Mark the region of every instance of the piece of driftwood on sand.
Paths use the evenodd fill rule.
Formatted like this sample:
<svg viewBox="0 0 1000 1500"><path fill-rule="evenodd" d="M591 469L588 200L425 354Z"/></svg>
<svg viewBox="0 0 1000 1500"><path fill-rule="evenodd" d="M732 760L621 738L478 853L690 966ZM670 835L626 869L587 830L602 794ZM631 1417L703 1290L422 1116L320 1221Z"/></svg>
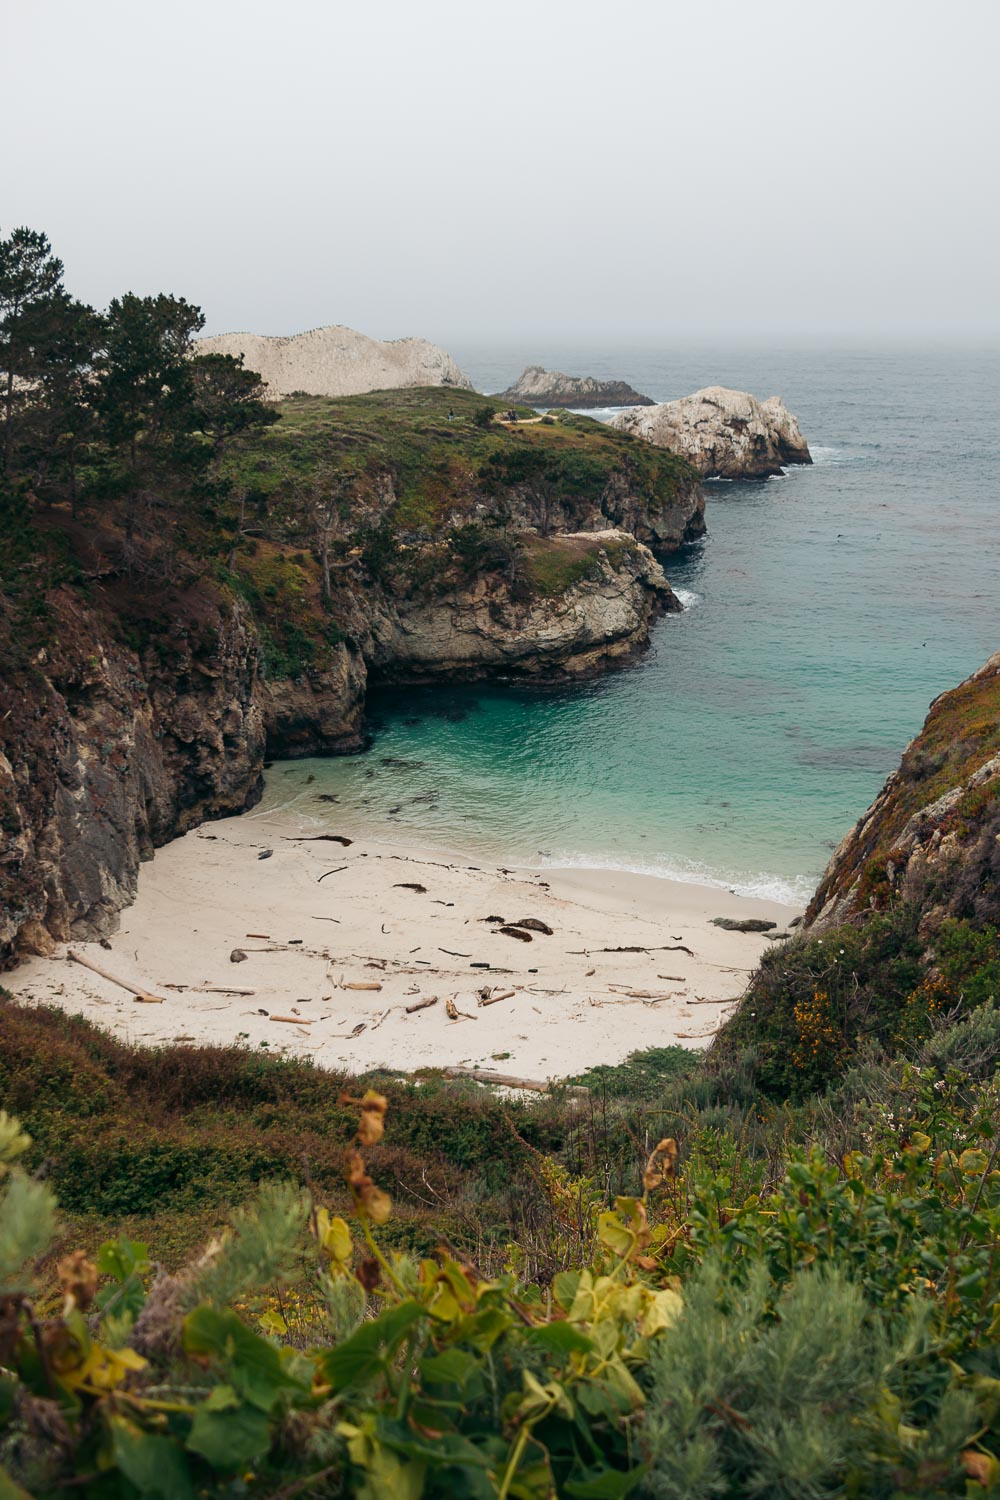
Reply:
<svg viewBox="0 0 1000 1500"><path fill-rule="evenodd" d="M454 1066L443 1069L446 1077L459 1078L468 1078L481 1083L542 1093L549 1092L553 1086L550 1082L534 1080L472 1068ZM588 1096L589 1090L581 1086L565 1085L562 1090L572 1096Z"/></svg>
<svg viewBox="0 0 1000 1500"><path fill-rule="evenodd" d="M111 983L131 994L138 1003L154 1004L165 1003L164 998L134 985L115 976L81 955L69 950L66 955L67 960L82 966L90 970Z"/></svg>

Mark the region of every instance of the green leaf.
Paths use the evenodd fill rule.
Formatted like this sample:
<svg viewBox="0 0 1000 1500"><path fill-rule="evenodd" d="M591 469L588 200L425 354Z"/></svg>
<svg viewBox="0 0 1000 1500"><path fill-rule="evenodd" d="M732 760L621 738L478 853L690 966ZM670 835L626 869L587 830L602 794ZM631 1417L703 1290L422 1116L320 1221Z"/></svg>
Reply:
<svg viewBox="0 0 1000 1500"><path fill-rule="evenodd" d="M239 1396L232 1386L221 1384L211 1390L203 1405L203 1410L215 1412L237 1409L241 1404Z"/></svg>
<svg viewBox="0 0 1000 1500"><path fill-rule="evenodd" d="M507 1308L485 1306L475 1313L459 1320L449 1329L449 1336L457 1342L468 1344L479 1350L486 1351L515 1323L515 1315Z"/></svg>
<svg viewBox="0 0 1000 1500"><path fill-rule="evenodd" d="M410 1329L427 1314L416 1301L407 1300L383 1312L376 1320L364 1324L342 1343L327 1353L320 1362L321 1371L336 1391L365 1384L384 1368Z"/></svg>
<svg viewBox="0 0 1000 1500"><path fill-rule="evenodd" d="M379 1441L391 1450L435 1467L445 1467L458 1464L479 1468L489 1467L489 1459L474 1444L458 1433L443 1433L432 1438L423 1438L402 1423L390 1418L376 1417L375 1432Z"/></svg>
<svg viewBox="0 0 1000 1500"><path fill-rule="evenodd" d="M189 1314L184 1323L184 1346L188 1354L198 1357L214 1356L226 1366L231 1384L242 1397L265 1412L269 1411L282 1390L299 1385L283 1368L279 1352L274 1346L248 1328L235 1313L202 1305Z"/></svg>
<svg viewBox="0 0 1000 1500"><path fill-rule="evenodd" d="M549 1500L553 1493L551 1471L547 1462L543 1461L521 1465L508 1491L513 1500Z"/></svg>
<svg viewBox="0 0 1000 1500"><path fill-rule="evenodd" d="M420 1360L418 1367L421 1378L425 1383L438 1384L454 1384L464 1389L467 1385L481 1375L481 1363L476 1357L464 1351L451 1348L437 1355L429 1355Z"/></svg>
<svg viewBox="0 0 1000 1500"><path fill-rule="evenodd" d="M212 1410L208 1401L197 1410L187 1442L188 1449L201 1455L218 1471L227 1472L251 1462L267 1452L270 1445L270 1425L265 1414L255 1407L245 1403L233 1409Z"/></svg>
<svg viewBox="0 0 1000 1500"><path fill-rule="evenodd" d="M107 1241L98 1249L97 1268L103 1274L112 1276L121 1283L134 1273L141 1275L148 1273L151 1267L148 1255L148 1247L145 1243L131 1240L123 1234L115 1241Z"/></svg>
<svg viewBox="0 0 1000 1500"><path fill-rule="evenodd" d="M553 1281L553 1292L556 1300L563 1309L567 1310L572 1306L579 1285L581 1272L577 1271L565 1271L557 1273Z"/></svg>
<svg viewBox="0 0 1000 1500"><path fill-rule="evenodd" d="M146 1500L194 1500L195 1492L186 1460L180 1448L168 1438L146 1432L124 1418L112 1416L109 1420L115 1462L122 1475L133 1485Z"/></svg>
<svg viewBox="0 0 1000 1500"><path fill-rule="evenodd" d="M626 1225L618 1213L608 1210L598 1216L598 1239L617 1256L621 1257L627 1255L635 1245L636 1237Z"/></svg>
<svg viewBox="0 0 1000 1500"><path fill-rule="evenodd" d="M594 1348L593 1341L568 1322L557 1320L532 1328L526 1335L526 1342L541 1348L553 1354L568 1354L574 1352L591 1352Z"/></svg>
<svg viewBox="0 0 1000 1500"><path fill-rule="evenodd" d="M568 1480L565 1485L566 1493L575 1500L620 1500L634 1488L647 1472L648 1465L641 1465L627 1472L607 1469L584 1480Z"/></svg>

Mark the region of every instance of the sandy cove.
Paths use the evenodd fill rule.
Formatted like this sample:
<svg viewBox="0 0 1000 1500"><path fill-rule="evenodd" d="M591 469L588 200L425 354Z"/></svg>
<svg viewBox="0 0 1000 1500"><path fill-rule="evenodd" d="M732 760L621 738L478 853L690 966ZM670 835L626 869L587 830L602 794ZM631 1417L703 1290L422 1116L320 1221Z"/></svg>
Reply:
<svg viewBox="0 0 1000 1500"><path fill-rule="evenodd" d="M596 1063L615 1063L637 1049L676 1043L693 1048L707 1046L767 943L767 937L724 931L710 924L712 916L764 917L785 928L798 909L702 886L615 871L484 868L466 859L360 837L345 847L317 834L316 824L284 811L214 821L164 847L140 873L137 899L109 945L71 944L71 950L133 986L162 997L162 1004L146 1004L66 957L67 949L27 961L5 980L16 998L81 1013L125 1041L262 1045L349 1071L462 1066L542 1080L570 1076ZM530 943L499 932L491 917L513 922L531 917L553 929L551 936L533 930ZM412 1008L435 995L436 1004Z"/></svg>

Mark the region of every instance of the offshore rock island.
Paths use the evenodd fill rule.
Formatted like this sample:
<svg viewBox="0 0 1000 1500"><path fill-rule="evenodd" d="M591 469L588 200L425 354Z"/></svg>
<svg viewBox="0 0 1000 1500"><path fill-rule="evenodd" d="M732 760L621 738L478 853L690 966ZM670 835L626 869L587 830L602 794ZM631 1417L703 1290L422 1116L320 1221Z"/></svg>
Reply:
<svg viewBox="0 0 1000 1500"><path fill-rule="evenodd" d="M513 385L498 395L497 399L517 403L524 403L540 408L603 408L619 406L653 406L653 399L639 393L623 381L599 380L592 377L575 377L556 371L549 371L540 366L533 365L525 368Z"/></svg>
<svg viewBox="0 0 1000 1500"><path fill-rule="evenodd" d="M812 463L809 449L796 420L776 395L762 402L747 393L714 386L677 400L652 405L640 411L621 412L612 418L611 425L686 458L704 478L766 478L782 474L787 465Z"/></svg>

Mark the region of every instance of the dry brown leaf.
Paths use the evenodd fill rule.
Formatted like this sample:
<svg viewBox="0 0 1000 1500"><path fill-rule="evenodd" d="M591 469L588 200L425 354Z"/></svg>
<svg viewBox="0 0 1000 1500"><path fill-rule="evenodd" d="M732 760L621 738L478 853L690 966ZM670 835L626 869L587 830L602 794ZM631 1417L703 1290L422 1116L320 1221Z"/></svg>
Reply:
<svg viewBox="0 0 1000 1500"><path fill-rule="evenodd" d="M386 1097L372 1090L367 1090L360 1102L361 1112L358 1133L358 1137L362 1145L370 1146L375 1144L382 1139L384 1131L384 1117L389 1102Z"/></svg>
<svg viewBox="0 0 1000 1500"><path fill-rule="evenodd" d="M97 1267L89 1261L84 1250L78 1250L65 1256L58 1262L56 1270L65 1298L81 1311L86 1311L96 1294L98 1283L98 1274Z"/></svg>
<svg viewBox="0 0 1000 1500"><path fill-rule="evenodd" d="M646 1192L664 1184L667 1178L673 1176L678 1152L677 1142L673 1137L660 1140L649 1157L643 1175L643 1185Z"/></svg>
<svg viewBox="0 0 1000 1500"><path fill-rule="evenodd" d="M998 1466L996 1460L989 1455L973 1449L966 1449L961 1452L961 1461L966 1474L975 1482L985 1488L990 1486L997 1474Z"/></svg>

